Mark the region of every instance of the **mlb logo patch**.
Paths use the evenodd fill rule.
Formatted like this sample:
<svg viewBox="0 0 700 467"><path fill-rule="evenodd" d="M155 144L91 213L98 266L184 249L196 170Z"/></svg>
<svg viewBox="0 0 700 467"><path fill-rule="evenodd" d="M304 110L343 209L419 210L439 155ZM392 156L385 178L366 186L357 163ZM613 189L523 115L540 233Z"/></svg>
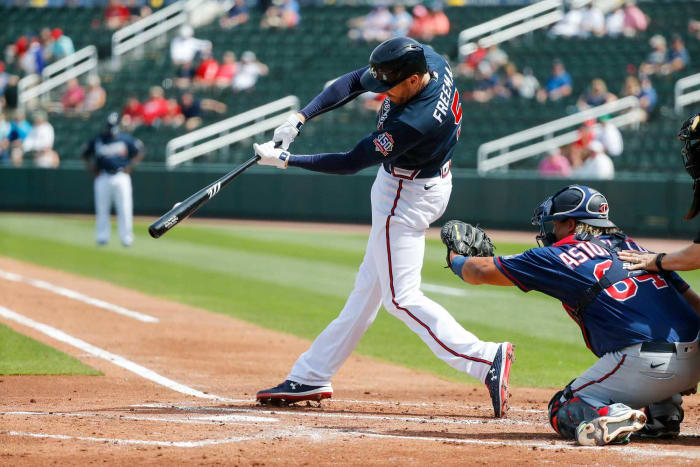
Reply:
<svg viewBox="0 0 700 467"><path fill-rule="evenodd" d="M376 137L373 141L375 145L375 150L381 153L385 158L393 149L394 145L394 141L392 137L388 132L384 132Z"/></svg>

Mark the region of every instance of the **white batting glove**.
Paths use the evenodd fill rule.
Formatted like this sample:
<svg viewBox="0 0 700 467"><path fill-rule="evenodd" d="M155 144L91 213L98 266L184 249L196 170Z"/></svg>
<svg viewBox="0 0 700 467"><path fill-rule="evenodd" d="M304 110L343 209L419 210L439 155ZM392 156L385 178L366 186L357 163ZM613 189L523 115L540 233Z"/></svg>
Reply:
<svg viewBox="0 0 700 467"><path fill-rule="evenodd" d="M280 148L275 147L274 141L270 141L261 145L254 143L253 147L255 152L260 158L257 163L260 165L274 166L281 169L286 169L290 154L286 151Z"/></svg>
<svg viewBox="0 0 700 467"><path fill-rule="evenodd" d="M278 143L279 147L285 150L288 150L290 145L299 133L303 125L303 124L296 114L293 114L288 117L287 121L277 128L275 129L272 142Z"/></svg>

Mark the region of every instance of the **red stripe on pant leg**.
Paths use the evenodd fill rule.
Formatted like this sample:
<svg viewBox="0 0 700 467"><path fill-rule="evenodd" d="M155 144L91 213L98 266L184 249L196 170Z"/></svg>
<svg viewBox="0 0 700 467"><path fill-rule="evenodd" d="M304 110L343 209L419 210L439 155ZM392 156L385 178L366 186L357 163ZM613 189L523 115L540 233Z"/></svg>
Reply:
<svg viewBox="0 0 700 467"><path fill-rule="evenodd" d="M610 372L598 380L591 381L583 385L576 389L573 389L572 392L573 393L577 392L589 386L589 385L602 382L612 375L621 367L624 362L626 358L626 354L623 354L622 358L615 368Z"/></svg>
<svg viewBox="0 0 700 467"><path fill-rule="evenodd" d="M407 309L399 305L395 298L395 292L393 284L393 274L391 258L390 239L389 230L391 217L394 216L395 212L402 188L403 180L399 180L399 183L396 196L389 216L387 216L386 225L386 240L390 281L390 288L392 295L392 302L396 308L406 313L414 320L426 329L430 335L440 346L453 355L473 361L486 364L490 366L494 363L493 362L461 354L453 350L440 341L427 324L426 324L419 319Z"/></svg>

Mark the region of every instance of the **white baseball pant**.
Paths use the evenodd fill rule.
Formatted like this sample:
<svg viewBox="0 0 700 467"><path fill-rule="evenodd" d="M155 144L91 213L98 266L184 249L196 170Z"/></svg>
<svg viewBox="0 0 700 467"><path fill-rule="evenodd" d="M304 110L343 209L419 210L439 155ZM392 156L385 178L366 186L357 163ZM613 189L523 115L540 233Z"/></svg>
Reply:
<svg viewBox="0 0 700 467"><path fill-rule="evenodd" d="M132 186L130 174L122 172L111 174L102 171L94 180L94 192L96 216L96 241L100 244L105 244L109 241L111 230L110 214L112 203L114 203L117 217L118 230L121 243L125 246L130 246L133 242L133 217Z"/></svg>
<svg viewBox="0 0 700 467"><path fill-rule="evenodd" d="M372 189L372 224L365 255L355 282L355 286L338 317L325 328L307 351L298 358L287 379L309 385L329 385L331 379L355 348L360 339L375 319L381 304L393 315L401 320L426 343L436 356L458 371L462 371L483 382L498 348L498 343L483 342L466 330L440 305L423 295L420 289L426 229L444 213L452 190L451 175L448 171L444 177L410 180L391 175L380 167Z"/></svg>

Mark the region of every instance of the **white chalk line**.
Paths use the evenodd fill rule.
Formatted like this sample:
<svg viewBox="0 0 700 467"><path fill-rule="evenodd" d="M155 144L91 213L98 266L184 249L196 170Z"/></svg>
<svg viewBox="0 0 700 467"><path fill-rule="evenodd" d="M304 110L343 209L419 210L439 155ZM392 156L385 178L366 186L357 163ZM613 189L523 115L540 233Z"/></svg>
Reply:
<svg viewBox="0 0 700 467"><path fill-rule="evenodd" d="M44 290L79 301L100 308L147 323L158 323L159 319L149 315L130 310L120 306L95 298L86 295L76 291L52 284L45 281L26 277L10 272L0 270L0 278L16 282L25 283Z"/></svg>
<svg viewBox="0 0 700 467"><path fill-rule="evenodd" d="M202 392L167 378L147 368L118 355L112 353L92 345L84 341L69 335L60 330L33 320L0 305L0 316L4 317L41 332L49 337L77 348L94 356L108 361L150 381L180 393L204 399L215 400L225 402L230 402L229 399L219 396Z"/></svg>
<svg viewBox="0 0 700 467"><path fill-rule="evenodd" d="M120 415L101 413L77 412L58 412L24 411L9 411L7 412L0 412L0 415L7 416L34 416L88 418L101 418L119 420L142 421L168 422L186 424L210 424L219 425L223 423L275 423L279 421L276 417L263 417L240 415L222 415L200 416L192 416L185 418L174 416L151 416L129 415Z"/></svg>
<svg viewBox="0 0 700 467"><path fill-rule="evenodd" d="M119 445L140 445L170 447L192 448L231 443L245 441L255 439L252 437L232 437L221 439L208 439L197 441L166 441L144 440L126 439L91 437L75 436L55 434L25 432L21 431L6 431L4 433L10 436L16 436L49 439L74 440L116 444Z"/></svg>

